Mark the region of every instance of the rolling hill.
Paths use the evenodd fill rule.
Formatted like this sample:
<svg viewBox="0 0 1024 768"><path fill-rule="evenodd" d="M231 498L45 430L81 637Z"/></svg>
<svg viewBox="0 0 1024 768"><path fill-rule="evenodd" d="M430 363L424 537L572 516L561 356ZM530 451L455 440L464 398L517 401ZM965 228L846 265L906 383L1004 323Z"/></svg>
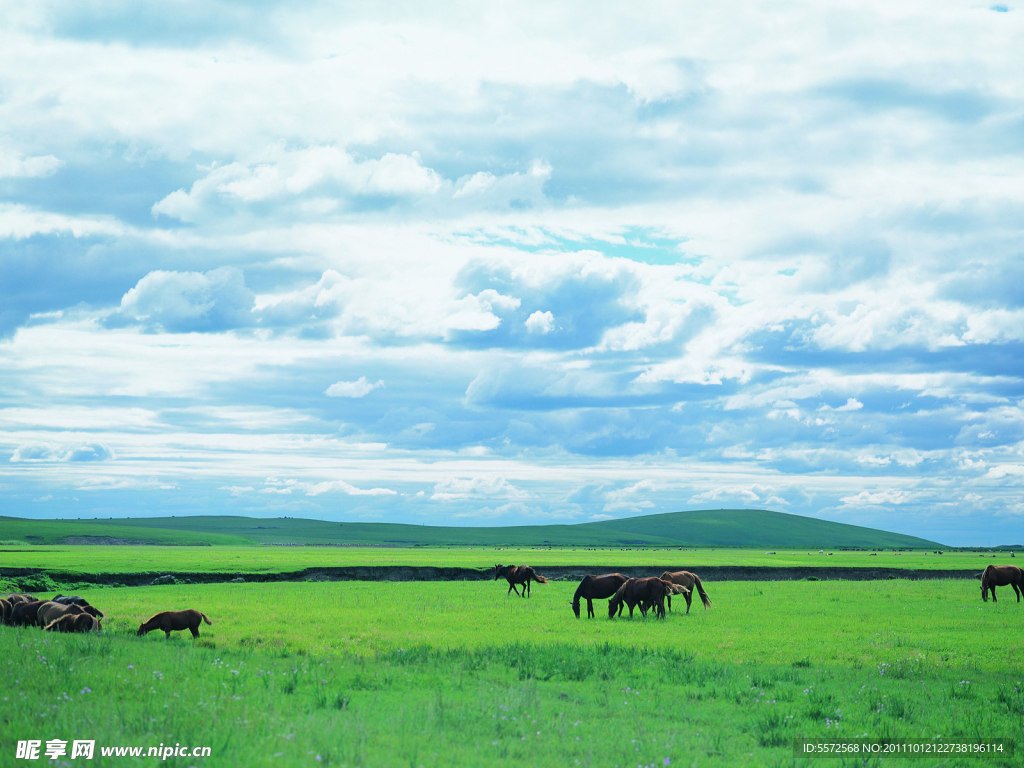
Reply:
<svg viewBox="0 0 1024 768"><path fill-rule="evenodd" d="M40 544L82 543L179 545L298 544L325 545L414 546L739 547L813 547L882 549L943 547L935 542L896 533L765 510L702 510L674 512L579 524L496 527L428 526L386 523L343 523L291 518L254 518L227 516L210 516L75 520L35 520L0 516L0 542Z"/></svg>

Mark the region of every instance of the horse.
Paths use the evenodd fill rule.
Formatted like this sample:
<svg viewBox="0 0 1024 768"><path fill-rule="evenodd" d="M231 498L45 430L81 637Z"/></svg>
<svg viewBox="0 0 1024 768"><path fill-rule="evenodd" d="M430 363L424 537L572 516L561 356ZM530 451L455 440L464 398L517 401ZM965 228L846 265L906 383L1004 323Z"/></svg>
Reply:
<svg viewBox="0 0 1024 768"><path fill-rule="evenodd" d="M55 619L44 627L44 631L71 632L97 632L102 630L100 620L87 613L71 613L69 612Z"/></svg>
<svg viewBox="0 0 1024 768"><path fill-rule="evenodd" d="M503 576L509 583L508 593L514 590L519 597L529 597L531 580L541 583L547 583L548 579L538 574L529 566L516 566L495 564L494 581ZM522 593L516 588L517 584L523 585Z"/></svg>
<svg viewBox="0 0 1024 768"><path fill-rule="evenodd" d="M87 612L100 619L104 618L104 614L96 609L84 598L74 595L67 596L58 594L51 601L66 605L74 605L83 609Z"/></svg>
<svg viewBox="0 0 1024 768"><path fill-rule="evenodd" d="M671 594L683 594L689 591L687 588L662 579L658 577L646 577L644 578L630 578L619 587L609 602L609 618L614 618L617 613L621 613L623 604L628 605L631 619L634 607L639 605L642 615L646 616L647 610L653 606L656 610L656 617L665 618L664 598Z"/></svg>
<svg viewBox="0 0 1024 768"><path fill-rule="evenodd" d="M987 602L989 590L991 593L993 602L996 602L995 586L1011 585L1016 595L1017 601L1021 603L1021 594L1024 589L1024 572L1021 568L1011 565L988 565L981 576L981 587L982 599Z"/></svg>
<svg viewBox="0 0 1024 768"><path fill-rule="evenodd" d="M687 607L686 613L689 614L691 605L692 595L692 591L695 587L701 599L705 609L711 605L711 601L703 588L700 578L694 573L687 571L680 571L672 572L666 571L662 573L660 578L685 587L689 590L685 595ZM667 603L668 610L671 610L671 596L668 596Z"/></svg>
<svg viewBox="0 0 1024 768"><path fill-rule="evenodd" d="M595 616L592 599L603 599L611 597L622 584L626 582L629 578L620 573L609 573L605 574L585 576L575 591L571 605L576 617L580 619L580 598L585 598L587 602L588 619Z"/></svg>
<svg viewBox="0 0 1024 768"><path fill-rule="evenodd" d="M201 621L211 626L213 624L203 612L192 609L177 611L167 611L156 614L139 626L136 636L141 636L153 630L163 630L166 634L168 640L172 631L189 629L194 639L199 636L199 627Z"/></svg>
<svg viewBox="0 0 1024 768"><path fill-rule="evenodd" d="M9 623L10 618L13 608L10 602L4 598L0 598L0 621L5 625Z"/></svg>
<svg viewBox="0 0 1024 768"><path fill-rule="evenodd" d="M45 601L34 600L30 602L19 602L13 606L9 622L12 626L30 626L36 623L37 619L37 611L42 606Z"/></svg>

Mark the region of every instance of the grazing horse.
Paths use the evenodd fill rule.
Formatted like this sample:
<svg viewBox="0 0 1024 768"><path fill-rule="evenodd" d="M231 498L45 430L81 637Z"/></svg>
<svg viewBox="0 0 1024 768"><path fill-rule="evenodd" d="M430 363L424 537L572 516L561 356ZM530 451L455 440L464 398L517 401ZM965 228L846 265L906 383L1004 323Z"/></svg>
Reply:
<svg viewBox="0 0 1024 768"><path fill-rule="evenodd" d="M514 590L518 596L529 597L531 580L541 583L547 583L548 579L538 574L529 566L516 566L495 564L494 581L503 576L509 583L508 593ZM522 593L516 588L517 584L523 585Z"/></svg>
<svg viewBox="0 0 1024 768"><path fill-rule="evenodd" d="M592 599L605 599L611 597L629 578L620 573L608 573L606 574L585 576L575 591L572 602L572 608L577 618L580 618L580 598L585 598L587 603L588 619L595 616Z"/></svg>
<svg viewBox="0 0 1024 768"><path fill-rule="evenodd" d="M69 632L98 632L102 629L100 620L87 613L67 613L55 619L44 627L44 631Z"/></svg>
<svg viewBox="0 0 1024 768"><path fill-rule="evenodd" d="M674 572L664 571L660 578L685 587L690 591L686 592L685 596L687 607L686 614L690 612L692 597L692 590L696 589L701 599L705 609L711 605L711 601L703 588L700 578L694 573L687 571L678 571ZM671 612L671 596L668 596L667 605Z"/></svg>
<svg viewBox="0 0 1024 768"><path fill-rule="evenodd" d="M171 631L189 629L194 639L199 636L200 621L212 626L212 622L202 612L192 609L178 611L167 611L156 614L139 626L137 635L141 636L153 630L163 630L166 634L166 638L169 639Z"/></svg>
<svg viewBox="0 0 1024 768"><path fill-rule="evenodd" d="M621 613L623 604L628 605L631 619L634 607L639 605L642 615L646 616L647 611L650 607L654 607L657 618L665 618L664 598L671 594L683 594L688 592L687 588L662 579L658 577L646 577L644 578L631 578L621 585L609 601L609 618L614 618L617 613Z"/></svg>
<svg viewBox="0 0 1024 768"><path fill-rule="evenodd" d="M1020 567L1009 565L988 565L982 575L981 582L982 599L987 602L989 590L991 593L993 602L996 601L995 587L1010 585L1016 594L1018 602L1021 602L1021 594L1024 590L1024 572Z"/></svg>

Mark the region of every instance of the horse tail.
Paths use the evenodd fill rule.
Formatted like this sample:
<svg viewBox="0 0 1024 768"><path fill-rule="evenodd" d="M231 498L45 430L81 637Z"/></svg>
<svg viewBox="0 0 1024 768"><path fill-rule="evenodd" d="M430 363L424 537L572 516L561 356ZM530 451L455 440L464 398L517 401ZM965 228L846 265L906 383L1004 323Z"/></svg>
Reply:
<svg viewBox="0 0 1024 768"><path fill-rule="evenodd" d="M205 623L209 625L212 625L212 623L209 619L204 613L200 612L200 615Z"/></svg>
<svg viewBox="0 0 1024 768"><path fill-rule="evenodd" d="M711 602L707 594L703 588L700 578L694 574L694 585L697 591L705 608L710 608Z"/></svg>
<svg viewBox="0 0 1024 768"><path fill-rule="evenodd" d="M534 573L533 576L536 581L540 583L548 583L549 580L545 577L541 575Z"/></svg>

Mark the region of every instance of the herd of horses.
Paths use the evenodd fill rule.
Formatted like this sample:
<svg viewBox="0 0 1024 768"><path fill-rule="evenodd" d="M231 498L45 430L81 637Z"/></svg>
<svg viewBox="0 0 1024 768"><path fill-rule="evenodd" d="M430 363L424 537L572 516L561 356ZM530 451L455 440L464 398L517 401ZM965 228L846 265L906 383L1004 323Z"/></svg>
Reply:
<svg viewBox="0 0 1024 768"><path fill-rule="evenodd" d="M635 607L639 606L642 615L646 616L647 611L654 607L656 616L664 619L666 612L665 601L671 611L671 595L682 594L686 601L688 615L691 607L692 592L696 590L705 608L712 605L698 575L688 571L665 571L658 577L630 578L618 572L585 576L575 591L571 605L576 617L580 619L582 599L586 599L588 618L593 618L595 614L592 601L596 599L609 599L609 619L621 614L624 606L628 607L631 619ZM987 602L989 593L996 602L995 587L1011 585L1019 603L1024 592L1024 570L1014 565L988 565L980 576L982 599ZM521 597L529 597L531 581L547 583L548 579L536 573L532 567L497 564L494 570L494 580L505 577L510 585L507 595L513 591ZM516 586L522 584L522 593Z"/></svg>
<svg viewBox="0 0 1024 768"><path fill-rule="evenodd" d="M671 595L682 595L686 602L688 615L691 607L692 592L696 590L705 608L712 605L699 577L695 573L684 571L664 571L660 577L628 577L618 572L585 576L575 591L571 605L576 617L580 618L581 600L586 599L588 618L595 617L593 599L609 599L609 619L621 615L624 607L628 607L631 619L637 606L644 617L653 608L657 617L664 618L666 614L666 602L671 611ZM531 582L547 583L548 579L536 573L532 567L496 564L494 571L494 580L504 577L509 583L507 595L514 591L519 597L529 597ZM516 586L522 585L522 593Z"/></svg>
<svg viewBox="0 0 1024 768"><path fill-rule="evenodd" d="M4 625L19 626L37 626L45 631L66 632L101 632L104 613L79 596L56 595L52 600L39 599L27 593L10 593L0 599L0 620ZM189 609L178 611L166 611L156 614L139 626L136 634L142 636L153 630L163 630L169 639L171 631L189 629L194 639L199 636L198 628L201 622L213 624L206 615L196 610Z"/></svg>

